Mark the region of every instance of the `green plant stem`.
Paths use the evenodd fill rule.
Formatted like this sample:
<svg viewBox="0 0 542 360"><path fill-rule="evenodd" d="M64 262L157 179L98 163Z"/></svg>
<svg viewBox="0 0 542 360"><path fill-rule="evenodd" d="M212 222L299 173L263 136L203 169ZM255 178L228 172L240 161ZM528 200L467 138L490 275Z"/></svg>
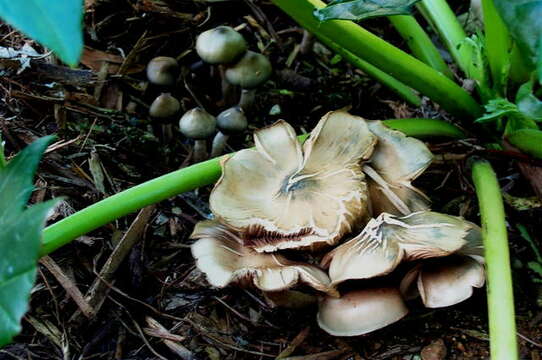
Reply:
<svg viewBox="0 0 542 360"><path fill-rule="evenodd" d="M202 186L209 185L215 182L221 176L220 160L224 157L219 157L172 172L116 194L79 211L72 215L58 222L51 225L45 229L41 255L47 255L76 238L100 227L112 221L144 207L161 201L184 192L190 191ZM451 124L439 120L429 119L402 119L398 120L385 120L385 124L394 129L401 131L410 136L428 137L427 127L419 126L424 120L428 121L436 136L445 136L456 137L462 132L458 129L454 130L450 129ZM308 134L300 135L298 140L303 141L307 138Z"/></svg>
<svg viewBox="0 0 542 360"><path fill-rule="evenodd" d="M409 15L396 15L387 17L405 41L406 41L414 56L433 68L447 76L448 78L453 79L453 74L444 61L439 52L427 34L414 17Z"/></svg>
<svg viewBox="0 0 542 360"><path fill-rule="evenodd" d="M467 47L461 45L467 36L464 30L451 9L445 0L423 0L416 4L423 15L438 34L455 61L461 70L467 74L468 68L472 58L471 50Z"/></svg>
<svg viewBox="0 0 542 360"><path fill-rule="evenodd" d="M507 136L507 140L514 146L523 152L524 152L537 158L542 159L542 131L535 129L521 129L511 133Z"/></svg>
<svg viewBox="0 0 542 360"><path fill-rule="evenodd" d="M325 39L325 42L328 47L343 57L346 61L362 70L369 76L380 82L391 89L409 103L417 107L421 105L421 99L412 89L386 73L355 55L328 38L321 36L321 39Z"/></svg>
<svg viewBox="0 0 542 360"><path fill-rule="evenodd" d="M509 74L510 78L514 83L519 84L523 84L529 80L531 74L529 70L529 65L525 61L516 43L514 43L511 51L510 60L510 67Z"/></svg>
<svg viewBox="0 0 542 360"><path fill-rule="evenodd" d="M499 184L496 176L489 162L484 160L475 160L472 164L472 175L478 199L481 217L487 274L487 286L488 312L490 337L491 360L514 360L518 358L512 280L504 208Z"/></svg>
<svg viewBox="0 0 542 360"><path fill-rule="evenodd" d="M508 73L510 66L510 52L511 40L506 26L495 8L493 0L482 0L484 19L485 46L488 60L491 71L493 84L493 88L499 96L504 97L506 92Z"/></svg>
<svg viewBox="0 0 542 360"><path fill-rule="evenodd" d="M466 137L464 132L453 124L438 119L416 118L410 118L408 119L397 119L385 120L384 123L389 127L401 131L406 134L416 134L412 136L419 138L438 137L447 137L457 139L462 139Z"/></svg>
<svg viewBox="0 0 542 360"><path fill-rule="evenodd" d="M5 157L4 148L4 143L1 136L0 137L0 168L2 168L6 166L7 165L7 161Z"/></svg>
<svg viewBox="0 0 542 360"><path fill-rule="evenodd" d="M458 116L479 117L482 111L478 103L463 89L441 73L369 32L351 21L339 20L332 20L320 23L313 15L313 11L326 5L321 0L272 0L273 3L279 7L302 26L311 32L325 44L330 39L338 45L383 71L403 83L422 93L441 105L446 110Z"/></svg>

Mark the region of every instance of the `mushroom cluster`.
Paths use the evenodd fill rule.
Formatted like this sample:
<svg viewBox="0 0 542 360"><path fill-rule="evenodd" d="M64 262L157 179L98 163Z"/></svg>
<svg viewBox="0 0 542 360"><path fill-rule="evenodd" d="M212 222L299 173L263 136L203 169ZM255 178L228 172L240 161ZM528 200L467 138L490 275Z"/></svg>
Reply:
<svg viewBox="0 0 542 360"><path fill-rule="evenodd" d="M254 133L256 148L243 150L228 157L221 164L223 173L210 195L210 205L215 218L198 224L191 237L198 240L191 247L197 266L206 276L211 286L222 287L232 284L255 287L265 292L285 291L297 285L306 285L321 295L317 319L321 328L335 336L352 336L364 334L386 326L404 317L408 311L405 301L420 297L424 305L431 308L449 306L470 298L474 287L482 287L485 279L480 227L461 218L430 211L428 198L410 183L431 164L432 155L423 142L388 128L380 121L368 121L343 111L333 111L324 116L303 144L298 141L294 129L283 119ZM298 259L311 252L307 259L313 259L326 252L319 264L289 260L284 253L286 249L299 249Z"/></svg>

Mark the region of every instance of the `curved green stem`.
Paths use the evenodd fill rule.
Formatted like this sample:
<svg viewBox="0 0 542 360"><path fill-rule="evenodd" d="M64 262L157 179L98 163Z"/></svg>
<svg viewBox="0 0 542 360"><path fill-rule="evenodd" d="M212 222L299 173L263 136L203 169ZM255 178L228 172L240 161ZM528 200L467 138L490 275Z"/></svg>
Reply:
<svg viewBox="0 0 542 360"><path fill-rule="evenodd" d="M542 131L535 129L521 129L511 133L507 136L507 140L513 145L517 148L524 152L540 159L542 159Z"/></svg>
<svg viewBox="0 0 542 360"><path fill-rule="evenodd" d="M320 40L326 44L331 49L343 57L346 61L362 70L369 76L380 82L395 92L405 100L411 104L417 107L421 105L421 99L412 89L399 81L366 61L365 61L339 45L333 41L320 34Z"/></svg>
<svg viewBox="0 0 542 360"><path fill-rule="evenodd" d="M409 15L397 15L387 17L405 41L406 41L414 56L433 68L447 76L448 78L453 79L453 74L444 61L438 50L433 43L427 34L414 17Z"/></svg>
<svg viewBox="0 0 542 360"><path fill-rule="evenodd" d="M326 45L326 39L331 40L350 52L366 61L394 78L418 91L432 99L449 112L460 116L477 117L482 113L481 107L465 90L441 73L364 29L351 21L339 20L331 20L320 23L313 15L313 10L326 6L321 0L272 0L273 3L279 7L305 28L314 34Z"/></svg>
<svg viewBox="0 0 542 360"><path fill-rule="evenodd" d="M518 359L512 280L504 208L499 184L496 176L489 162L482 160L475 160L472 165L472 175L478 199L482 224L482 228L487 274L487 294L490 337L491 360L511 360Z"/></svg>
<svg viewBox="0 0 542 360"><path fill-rule="evenodd" d="M470 48L466 46L462 46L464 41L468 37L455 15L445 0L421 0L417 5L423 15L439 35L441 39L457 64L463 72L467 73L472 57Z"/></svg>
<svg viewBox="0 0 542 360"><path fill-rule="evenodd" d="M185 192L214 183L221 175L220 160L225 157L218 157L167 174L118 193L77 212L69 217L51 225L44 230L43 248L41 252L42 256L52 252L76 238L100 227L112 221L144 207L161 201L179 194ZM431 122L431 127L435 132L434 136L446 136L457 137L460 132L459 128L454 131L450 129L451 124L439 120L429 119L402 119L398 120L385 120L385 124L410 136L417 136L426 137L430 135L423 126L419 126L420 122L427 121ZM308 138L308 133L298 137L301 142Z"/></svg>

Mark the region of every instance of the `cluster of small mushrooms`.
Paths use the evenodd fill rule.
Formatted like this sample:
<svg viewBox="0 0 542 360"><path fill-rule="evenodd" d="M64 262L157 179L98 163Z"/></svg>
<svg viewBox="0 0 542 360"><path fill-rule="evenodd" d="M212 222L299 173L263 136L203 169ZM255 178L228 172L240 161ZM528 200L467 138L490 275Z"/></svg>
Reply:
<svg viewBox="0 0 542 360"><path fill-rule="evenodd" d="M255 89L269 79L272 71L271 63L264 55L248 50L247 43L241 34L229 26L220 26L201 33L196 42L196 50L201 59L206 63L218 67L222 80L222 87L224 96L231 91L231 86L238 86L242 89L240 99L238 104L223 111L215 118L201 107L197 107L186 112L179 121L179 129L182 134L194 141L194 160L198 162L204 160L208 157L207 148L207 139L214 135L211 153L211 157L216 157L223 153L228 138L232 135L241 133L246 129L248 124L246 113L252 106L255 96ZM150 82L162 86L171 86L175 84L179 71L179 66L175 59L168 57L158 57L151 60L147 67L147 76ZM169 119L180 111L180 102L168 93L162 93L151 105L149 113L153 118Z"/></svg>
<svg viewBox="0 0 542 360"><path fill-rule="evenodd" d="M321 295L317 319L321 328L335 336L352 336L364 334L386 326L404 317L408 311L405 301L420 297L426 307L435 308L453 305L470 297L474 288L483 286L485 279L480 227L461 218L430 211L428 198L410 183L431 164L432 155L423 142L388 128L380 121L368 121L343 111L333 111L324 116L302 145L298 139L293 128L283 119L254 133L256 148L243 150L228 157L221 164L223 173L210 195L210 205L215 218L197 224L191 237L197 240L191 248L198 267L213 286L224 287L230 284L255 287L270 295L287 294L297 284ZM287 258L292 252L295 248L296 262ZM309 263L324 253L319 264Z"/></svg>

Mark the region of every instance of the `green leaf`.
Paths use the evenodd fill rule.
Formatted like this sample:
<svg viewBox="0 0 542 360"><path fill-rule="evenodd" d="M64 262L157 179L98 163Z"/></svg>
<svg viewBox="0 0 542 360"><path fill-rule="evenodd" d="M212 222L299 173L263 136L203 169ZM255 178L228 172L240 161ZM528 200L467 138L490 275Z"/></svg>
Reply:
<svg viewBox="0 0 542 360"><path fill-rule="evenodd" d="M542 131L535 129L521 129L511 133L507 136L507 140L513 145L522 151L535 157L542 159L542 146L539 145L542 144Z"/></svg>
<svg viewBox="0 0 542 360"><path fill-rule="evenodd" d="M508 28L512 37L516 42L523 56L527 59L532 70L538 70L539 81L542 81L542 71L540 71L542 67L542 37L539 35L542 34L542 0L495 0L495 6Z"/></svg>
<svg viewBox="0 0 542 360"><path fill-rule="evenodd" d="M481 117L475 120L475 122L480 123L484 123L496 121L506 116L509 116L513 114L519 114L519 110L515 104L505 99L501 98L497 98L489 101L485 106L485 114Z"/></svg>
<svg viewBox="0 0 542 360"><path fill-rule="evenodd" d="M0 346L7 344L21 330L20 321L27 309L31 290L34 284L37 262L39 255L42 230L48 210L55 204L54 200L25 208L32 190L32 180L41 156L53 137L45 137L36 141L24 149L4 167L0 169Z"/></svg>
<svg viewBox="0 0 542 360"><path fill-rule="evenodd" d="M542 103L533 93L534 79L530 79L532 80L522 85L518 90L516 97L516 103L520 111L525 115L529 117L538 122L542 122Z"/></svg>
<svg viewBox="0 0 542 360"><path fill-rule="evenodd" d="M59 57L63 61L69 65L74 66L78 64L79 58L83 48L82 20L83 10L83 0L0 0L0 18L14 26L27 35L54 51Z"/></svg>
<svg viewBox="0 0 542 360"><path fill-rule="evenodd" d="M421 0L336 0L331 2L325 8L319 9L314 11L314 15L318 20L323 21L334 19L353 20L358 21L369 18L394 15L407 15L411 13L410 9L412 5Z"/></svg>

